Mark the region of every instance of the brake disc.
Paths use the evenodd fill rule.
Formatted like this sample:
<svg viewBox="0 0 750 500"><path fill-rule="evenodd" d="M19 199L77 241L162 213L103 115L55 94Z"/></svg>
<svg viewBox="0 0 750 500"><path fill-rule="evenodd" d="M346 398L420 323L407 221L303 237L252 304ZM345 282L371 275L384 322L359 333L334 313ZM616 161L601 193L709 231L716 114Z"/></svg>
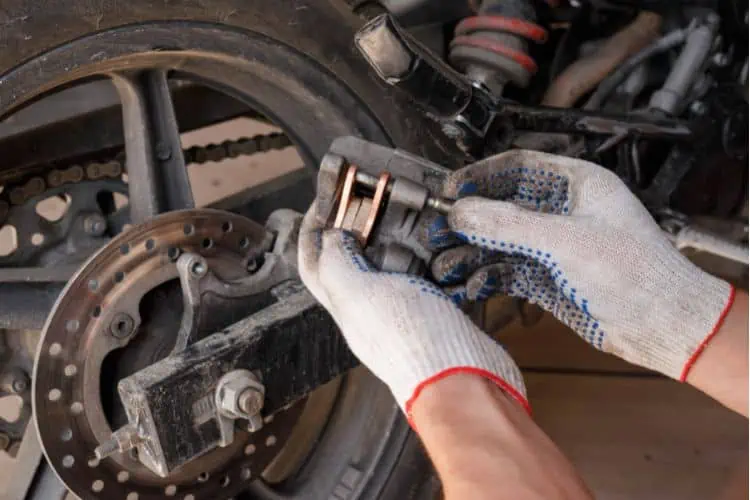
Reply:
<svg viewBox="0 0 750 500"><path fill-rule="evenodd" d="M213 271L229 282L248 270L248 263L256 261L270 244L268 234L262 226L236 214L208 209L197 209L164 214L119 235L98 251L76 274L64 289L46 323L37 354L33 382L33 400L36 423L43 449L48 461L69 489L83 499L107 496L131 500L178 496L186 500L228 498L247 486L248 481L258 477L282 447L299 414L300 404L277 414L255 433L238 430L234 442L192 461L165 478L158 477L141 465L133 455L119 454L99 461L94 458L94 449L109 438L117 423L117 412L107 411L101 397L115 391L115 385L103 387L102 378L107 358L129 350L145 339L177 334L179 319L156 329L146 316L143 301L151 291L162 290L179 277L176 262L182 252L201 254ZM165 310L169 302L157 300L155 310ZM212 309L202 317L217 319ZM160 356L168 355L170 348L168 344ZM174 394L175 404L181 404L179 394Z"/></svg>

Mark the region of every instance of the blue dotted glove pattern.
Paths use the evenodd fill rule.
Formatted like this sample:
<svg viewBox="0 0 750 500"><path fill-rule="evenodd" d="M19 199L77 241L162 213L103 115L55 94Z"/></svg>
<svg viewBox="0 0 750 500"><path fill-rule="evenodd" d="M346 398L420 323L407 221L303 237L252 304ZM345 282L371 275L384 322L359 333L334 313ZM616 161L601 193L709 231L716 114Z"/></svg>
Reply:
<svg viewBox="0 0 750 500"><path fill-rule="evenodd" d="M484 300L496 294L502 294L525 299L551 313L562 322L580 334L582 338L597 348L602 349L605 335L598 322L589 312L589 303L568 280L553 255L541 249L532 248L503 241L488 240L476 235L466 235L459 233L459 237L473 244L479 244L500 251L500 260L477 270L471 278L466 288L469 298L476 300Z"/></svg>
<svg viewBox="0 0 750 500"><path fill-rule="evenodd" d="M562 214L568 213L568 179L559 174L541 169L522 167L516 167L502 170L484 177L468 179L460 185L458 192L458 198L470 196L489 196L493 199L512 202L524 208L538 212Z"/></svg>
<svg viewBox="0 0 750 500"><path fill-rule="evenodd" d="M602 349L605 333L589 311L589 303L568 280L553 255L545 250L488 238L475 234L455 234L466 244L446 249L436 256L431 267L434 278L458 305L470 301L482 301L499 294L522 298L547 310L597 348ZM527 210L560 215L569 213L569 180L559 173L541 168L529 168L518 165L496 168L487 164L478 168L468 168L455 174L456 197L479 196L491 199L512 202ZM432 223L440 232L434 232L434 242L446 241L443 224L447 225L447 220Z"/></svg>

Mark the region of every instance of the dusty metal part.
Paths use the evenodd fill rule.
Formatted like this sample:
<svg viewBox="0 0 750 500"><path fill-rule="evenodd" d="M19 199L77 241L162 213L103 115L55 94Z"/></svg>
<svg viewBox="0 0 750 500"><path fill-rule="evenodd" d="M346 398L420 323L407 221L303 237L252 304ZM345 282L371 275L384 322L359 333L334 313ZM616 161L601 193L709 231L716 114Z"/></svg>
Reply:
<svg viewBox="0 0 750 500"><path fill-rule="evenodd" d="M214 404L217 411L217 418L220 435L218 446L225 447L231 444L234 440L235 420L240 419L248 420L248 432L255 432L262 428L263 421L259 415L263 405L265 394L265 388L258 378L250 370L236 369L225 374L216 384Z"/></svg>
<svg viewBox="0 0 750 500"><path fill-rule="evenodd" d="M415 233L419 217L433 212L448 213L453 201L440 197L443 181L448 174L447 169L399 150L390 149L351 137L336 140L322 162L318 177L317 217L321 224L345 229L353 232L366 249L368 255L381 269L404 272L408 269L417 269L419 260L428 261L431 251L424 246Z"/></svg>
<svg viewBox="0 0 750 500"><path fill-rule="evenodd" d="M10 267L0 268L0 288L3 284L30 283L66 283L77 269L80 266L76 264L63 264L52 267Z"/></svg>
<svg viewBox="0 0 750 500"><path fill-rule="evenodd" d="M681 251L690 249L714 255L743 264L748 265L748 245L725 238L694 225L690 225L686 220L678 218L669 218L661 221L661 226L677 249Z"/></svg>
<svg viewBox="0 0 750 500"><path fill-rule="evenodd" d="M702 72L705 71L706 62L710 56L713 49L720 22L719 17L712 13L697 27L691 30L686 37L685 44L678 58L673 65L664 85L652 95L648 105L650 109L658 110L668 115L673 115L679 112L685 104L685 99Z"/></svg>
<svg viewBox="0 0 750 500"><path fill-rule="evenodd" d="M28 498L26 495L35 488L38 467L43 461L43 455L36 429L32 426L27 426L23 439L20 443L18 451L15 457L16 465L13 470L13 480L5 484L3 488L4 499L23 499ZM52 498L43 496L42 499Z"/></svg>
<svg viewBox="0 0 750 500"><path fill-rule="evenodd" d="M604 42L591 54L580 58L565 69L550 85L546 91L542 101L542 105L563 108L572 107L578 99L587 94L629 57L638 52L658 37L662 21L661 15L651 12L643 11L627 26L613 35Z"/></svg>
<svg viewBox="0 0 750 500"><path fill-rule="evenodd" d="M37 332L14 330L4 332L0 339L0 397L15 395L21 398L18 417L11 421L0 417L0 451L5 451L14 457L19 451L19 443L27 432L27 425L31 417L31 375L33 368L33 353L39 336Z"/></svg>
<svg viewBox="0 0 750 500"><path fill-rule="evenodd" d="M10 283L0 283L0 329L17 331L38 330L42 328L48 313L54 304L63 287L63 283L30 283L12 282Z"/></svg>
<svg viewBox="0 0 750 500"><path fill-rule="evenodd" d="M422 48L386 13L374 18L361 29L355 38L355 43L371 65L386 83L405 92L416 105L441 124L450 123L462 132L451 135L460 149L475 157L482 156L484 151L505 150L508 138L515 130L590 136L626 135L674 141L687 141L693 137L693 131L684 123L678 120L647 115L625 114L617 115L585 110L527 106L494 98L484 87L471 85ZM368 40L385 36L399 39L399 43L388 45L389 53L373 55ZM411 61L410 70L406 75L388 73L389 61L395 58L407 58Z"/></svg>
<svg viewBox="0 0 750 500"><path fill-rule="evenodd" d="M243 418L248 414L240 409L242 393L251 385L259 391L260 386L245 376L228 393L220 394L228 373L238 369L249 370L264 382L263 428L251 420L249 429L254 431L253 438L268 436L269 429L280 418L285 418L300 398L354 366L358 363L331 319L299 281L288 280L267 291L273 302L256 313L192 345L187 349L148 367L120 381L117 387L131 423L143 426L144 445L148 443L149 468L162 475L202 457L209 451L232 442L230 419ZM177 407L173 404L173 394L180 394L184 404ZM139 460L144 461L143 445L139 445Z"/></svg>
<svg viewBox="0 0 750 500"><path fill-rule="evenodd" d="M169 493L191 494L198 498L228 498L240 489L249 476L248 458L253 462L252 475L259 474L264 464L270 462L276 448L264 446L264 440L271 436L281 445L287 428L296 421L296 412L293 408L249 439L243 430L233 444L205 455L165 478L159 478L127 454L115 454L103 460L92 460L95 448L110 439L112 432L102 401L101 373L104 359L111 352L124 347L146 334L139 304L148 291L166 282L179 279L176 262L177 253L201 255L217 273L230 278L246 274L247 260L263 254L270 243L270 235L260 226L235 214L205 209L173 212L157 217L118 236L96 253L72 279L60 297L47 322L37 355L33 389L37 428L47 459L67 486L81 498L97 498L100 484L108 494L125 497L134 491L142 499L160 498ZM109 334L110 325L117 314L126 313L135 321L134 334L122 338ZM251 457L246 453L250 443L259 451ZM146 451L138 444L138 458Z"/></svg>
<svg viewBox="0 0 750 500"><path fill-rule="evenodd" d="M137 425L131 424L127 424L113 432L110 438L106 441L97 446L94 450L94 455L97 460L101 460L117 453L122 453L130 450L134 448L144 440L139 433L139 429Z"/></svg>
<svg viewBox="0 0 750 500"><path fill-rule="evenodd" d="M280 411L288 421L299 399L355 364L356 360L337 331L332 321L298 281L293 280L296 260L296 237L302 215L289 210L280 210L269 218L268 227L276 233L272 252L266 254L262 267L244 279L221 283L222 287L205 289L213 294L231 294L256 304L258 312L155 363L121 380L118 389L131 426L137 428L141 441L138 445L138 459L157 475L164 476L198 459L214 448L232 446L236 433L234 419L247 419L245 430L264 435ZM181 267L189 269L188 264L204 264L186 251ZM173 394L180 394L183 404L176 408L173 403ZM200 273L208 278L212 274L210 268ZM256 381L256 377L264 381L263 387Z"/></svg>
<svg viewBox="0 0 750 500"><path fill-rule="evenodd" d="M3 225L12 226L16 234L16 248L9 254L0 258L0 266L7 267L34 266L48 267L79 263L108 240L104 230L94 232L90 231L93 218L110 226L118 219L127 208L116 209L113 200L105 212L103 205L107 199L112 200L116 194L126 196L128 187L121 179L89 180L82 179L71 183L65 183L49 189L43 189L30 197L18 196L24 202L11 205ZM58 198L54 215L62 215L56 220L47 219L52 215L40 213L45 202L52 198ZM10 197L14 198L14 192L15 188L10 188ZM24 193L28 194L32 191L25 189ZM40 181L41 186L47 185ZM51 273L57 272L51 269Z"/></svg>

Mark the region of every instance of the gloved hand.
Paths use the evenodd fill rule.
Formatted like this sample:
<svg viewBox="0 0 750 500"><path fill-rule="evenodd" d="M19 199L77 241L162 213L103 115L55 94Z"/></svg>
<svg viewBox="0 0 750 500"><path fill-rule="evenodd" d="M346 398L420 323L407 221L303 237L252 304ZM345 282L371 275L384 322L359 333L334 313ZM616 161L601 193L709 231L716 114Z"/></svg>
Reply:
<svg viewBox="0 0 750 500"><path fill-rule="evenodd" d="M734 290L729 284L698 269L672 246L650 215L616 175L590 162L530 151L514 150L481 161L456 172L446 185L444 196L459 198L446 222L468 245L447 250L433 260L432 270L437 280L451 289L455 299L481 299L497 293L522 297L552 313L596 348L619 356L631 362L684 381L690 367L720 325L733 300ZM436 240L445 239L444 230L436 231Z"/></svg>
<svg viewBox="0 0 750 500"><path fill-rule="evenodd" d="M503 348L475 326L465 314L435 285L421 278L405 274L380 272L367 261L354 237L349 233L338 230L322 230L315 224L314 205L304 218L299 238L299 269L302 280L317 299L330 313L343 333L352 352L379 378L389 387L399 405L409 417L411 404L427 384L455 373L474 373L493 381L528 410L524 384L519 369Z"/></svg>

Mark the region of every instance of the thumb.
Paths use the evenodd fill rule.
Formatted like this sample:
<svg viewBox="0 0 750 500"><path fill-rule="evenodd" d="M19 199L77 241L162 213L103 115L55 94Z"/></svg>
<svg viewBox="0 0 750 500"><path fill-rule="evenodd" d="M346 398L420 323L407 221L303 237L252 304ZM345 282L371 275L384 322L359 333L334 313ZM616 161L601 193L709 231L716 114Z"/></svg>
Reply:
<svg viewBox="0 0 750 500"><path fill-rule="evenodd" d="M330 292L335 291L340 288L345 290L358 285L371 276L377 270L365 257L359 244L351 233L340 230L328 230L323 234L322 247L319 264L319 277L322 285Z"/></svg>
<svg viewBox="0 0 750 500"><path fill-rule="evenodd" d="M316 219L316 204L314 201L303 218L298 237L298 269L302 280L306 283L314 279L318 269L318 261L322 245L322 229Z"/></svg>
<svg viewBox="0 0 750 500"><path fill-rule="evenodd" d="M547 251L551 251L571 242L571 236L575 236L577 219L573 216L552 214L529 210L510 202L490 200L476 197L468 197L456 201L448 217L448 222L452 230L468 243L479 246L508 253L526 253L538 252L540 256Z"/></svg>

